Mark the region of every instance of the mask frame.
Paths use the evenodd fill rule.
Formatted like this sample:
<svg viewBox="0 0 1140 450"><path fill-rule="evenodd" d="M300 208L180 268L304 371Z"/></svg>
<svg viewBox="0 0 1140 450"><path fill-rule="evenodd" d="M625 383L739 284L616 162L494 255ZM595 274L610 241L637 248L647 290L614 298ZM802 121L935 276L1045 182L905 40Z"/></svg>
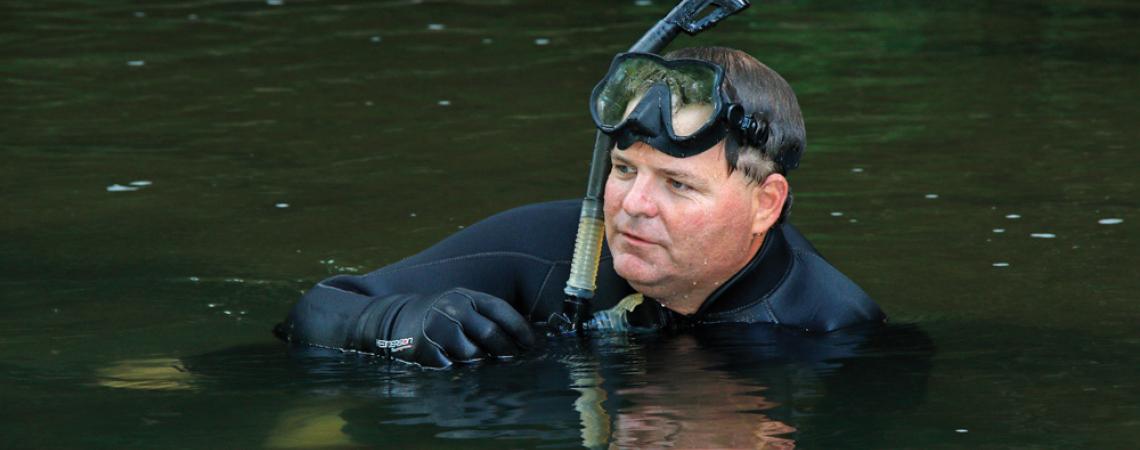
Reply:
<svg viewBox="0 0 1140 450"><path fill-rule="evenodd" d="M690 59L667 60L655 54L631 52L619 54L615 57L607 74L594 88L590 97L590 112L596 126L601 132L613 138L619 150L627 148L637 141L641 141L673 157L683 158L700 154L727 137L733 137L736 144L756 147L764 151L768 135L768 121L764 119L757 120L753 114L746 114L742 105L732 102L724 87L724 70L721 66L705 61ZM713 109L702 124L691 134L679 136L674 129L674 104L689 105L709 105ZM701 81L700 76L712 84L705 89L685 91L684 87ZM613 118L615 107L630 112L615 123ZM638 71L650 71L649 76L639 77ZM631 111L627 106L634 101L638 102ZM628 86L635 82L639 86Z"/></svg>

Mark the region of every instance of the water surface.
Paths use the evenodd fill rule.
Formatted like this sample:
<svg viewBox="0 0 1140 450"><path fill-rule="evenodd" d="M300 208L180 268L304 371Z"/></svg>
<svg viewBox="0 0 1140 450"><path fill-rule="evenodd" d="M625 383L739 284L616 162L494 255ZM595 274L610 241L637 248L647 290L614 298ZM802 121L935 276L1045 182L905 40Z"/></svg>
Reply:
<svg viewBox="0 0 1140 450"><path fill-rule="evenodd" d="M281 446L461 447L692 446L839 448L1129 448L1140 440L1139 380L1137 199L1140 8L1127 1L957 2L763 2L699 38L680 37L674 45L730 45L750 52L781 73L798 93L808 127L808 153L791 178L797 197L793 220L828 258L875 297L896 325L886 331L806 338L767 329L717 336L612 337L587 345L558 341L519 361L435 373L352 354L289 351L268 333L304 289L330 274L365 272L395 261L495 212L524 203L581 196L593 137L585 97L617 53L668 10L667 2L426 1L286 2L11 1L5 5L2 61L0 220L0 435L12 447L232 447Z"/></svg>

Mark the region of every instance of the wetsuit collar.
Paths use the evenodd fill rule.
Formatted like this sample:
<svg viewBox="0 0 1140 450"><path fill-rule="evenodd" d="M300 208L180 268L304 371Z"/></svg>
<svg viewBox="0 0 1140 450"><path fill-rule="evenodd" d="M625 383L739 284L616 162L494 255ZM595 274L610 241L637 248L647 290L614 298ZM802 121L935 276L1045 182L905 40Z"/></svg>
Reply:
<svg viewBox="0 0 1140 450"><path fill-rule="evenodd" d="M790 249L783 235L782 223L770 228L764 239L761 248L749 263L709 296L692 318L701 321L718 321L738 311L752 306L764 300L770 293L776 289L791 267L791 259Z"/></svg>

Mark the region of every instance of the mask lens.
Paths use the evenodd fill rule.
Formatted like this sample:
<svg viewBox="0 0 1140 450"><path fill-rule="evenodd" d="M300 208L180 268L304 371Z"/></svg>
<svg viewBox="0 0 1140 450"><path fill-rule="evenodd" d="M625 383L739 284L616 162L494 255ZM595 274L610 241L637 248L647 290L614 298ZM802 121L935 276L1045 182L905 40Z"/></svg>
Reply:
<svg viewBox="0 0 1140 450"><path fill-rule="evenodd" d="M661 67L646 59L634 58L628 58L623 60L609 78L596 101L597 115L604 126L616 127L625 119L651 85L650 81L661 72Z"/></svg>
<svg viewBox="0 0 1140 450"><path fill-rule="evenodd" d="M675 137L684 138L696 133L713 120L717 92L716 73L712 68L700 63L676 62L669 68L650 58L634 57L621 60L606 82L598 96L595 105L597 116L603 126L616 127L635 109L648 90L657 84L664 84L669 90L672 116L671 120Z"/></svg>
<svg viewBox="0 0 1140 450"><path fill-rule="evenodd" d="M715 72L703 66L693 64L680 67L672 71L673 76L669 78L672 104L672 123L674 135L679 138L687 138L702 129L714 119L716 87L715 82Z"/></svg>

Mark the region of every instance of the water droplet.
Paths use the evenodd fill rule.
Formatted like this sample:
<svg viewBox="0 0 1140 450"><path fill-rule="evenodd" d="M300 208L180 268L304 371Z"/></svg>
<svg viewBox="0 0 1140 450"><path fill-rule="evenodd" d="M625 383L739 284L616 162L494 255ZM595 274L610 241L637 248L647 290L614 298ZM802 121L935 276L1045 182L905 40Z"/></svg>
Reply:
<svg viewBox="0 0 1140 450"><path fill-rule="evenodd" d="M534 41L535 44L541 46L547 45L550 43L550 39L546 38L536 38Z"/></svg>
<svg viewBox="0 0 1140 450"><path fill-rule="evenodd" d="M1098 220L1098 223L1104 225L1112 225L1119 224L1123 222L1123 219L1119 218L1106 218Z"/></svg>
<svg viewBox="0 0 1140 450"><path fill-rule="evenodd" d="M284 0L266 0L266 4L269 6L281 6L285 4Z"/></svg>
<svg viewBox="0 0 1140 450"><path fill-rule="evenodd" d="M414 212L411 212L409 215L409 217L415 217L418 215Z"/></svg>
<svg viewBox="0 0 1140 450"><path fill-rule="evenodd" d="M232 315L232 311L228 310L224 310L223 313L226 315Z"/></svg>
<svg viewBox="0 0 1140 450"><path fill-rule="evenodd" d="M968 429L956 429L955 432L960 433L968 433Z"/></svg>
<svg viewBox="0 0 1140 450"><path fill-rule="evenodd" d="M132 60L127 62L127 65L131 67L140 67L145 65L145 61L141 60Z"/></svg>
<svg viewBox="0 0 1140 450"><path fill-rule="evenodd" d="M489 44L493 43L493 39L491 38L483 38L481 41L482 44Z"/></svg>
<svg viewBox="0 0 1140 450"><path fill-rule="evenodd" d="M283 203L276 203L275 206L277 208L288 208L290 205L287 203Z"/></svg>
<svg viewBox="0 0 1140 450"><path fill-rule="evenodd" d="M136 180L138 181L133 181L129 183L132 186L136 186L140 187L149 186L153 184L151 181L147 180Z"/></svg>
<svg viewBox="0 0 1140 450"><path fill-rule="evenodd" d="M142 11L137 11L133 13L134 17L139 18L141 18L146 17L146 13Z"/></svg>
<svg viewBox="0 0 1140 450"><path fill-rule="evenodd" d="M927 199L936 199L940 197L938 196L940 195L931 193L932 194L926 194L925 197Z"/></svg>
<svg viewBox="0 0 1140 450"><path fill-rule="evenodd" d="M1006 262L995 262L991 265L994 267L1008 267L1010 263Z"/></svg>
<svg viewBox="0 0 1140 450"><path fill-rule="evenodd" d="M1007 214L1005 217L1005 218L1010 219L1018 219L1022 217L1018 214Z"/></svg>
<svg viewBox="0 0 1140 450"><path fill-rule="evenodd" d="M440 100L437 102L439 106L449 106L451 105L451 101L449 100Z"/></svg>
<svg viewBox="0 0 1140 450"><path fill-rule="evenodd" d="M137 191L138 189L137 187L127 186L116 184L107 187L106 190L108 192L122 192Z"/></svg>
<svg viewBox="0 0 1140 450"><path fill-rule="evenodd" d="M382 41L382 37L380 36L372 36L370 39L370 41L374 43L378 43Z"/></svg>
<svg viewBox="0 0 1140 450"><path fill-rule="evenodd" d="M207 306L209 308L214 308L218 306L218 304L214 303L208 303Z"/></svg>
<svg viewBox="0 0 1140 450"><path fill-rule="evenodd" d="M849 220L849 223L856 223L858 222L857 219L855 219L853 218Z"/></svg>
<svg viewBox="0 0 1140 450"><path fill-rule="evenodd" d="M1001 228L995 228L991 231L993 231L993 233L1004 233L1005 231L1005 229Z"/></svg>
<svg viewBox="0 0 1140 450"><path fill-rule="evenodd" d="M188 20L194 21L198 20L199 16L196 14L189 14L187 17Z"/></svg>
<svg viewBox="0 0 1140 450"><path fill-rule="evenodd" d="M851 169L851 172L856 173L860 173L864 172L864 169L860 167L856 167Z"/></svg>
<svg viewBox="0 0 1140 450"><path fill-rule="evenodd" d="M834 217L839 217L843 216L843 212L835 211L831 212L830 211L830 215Z"/></svg>
<svg viewBox="0 0 1140 450"><path fill-rule="evenodd" d="M653 5L652 0L637 0L633 3L637 6L649 6Z"/></svg>
<svg viewBox="0 0 1140 450"><path fill-rule="evenodd" d="M432 24L428 24L427 29L433 31L440 31L445 29L445 24L433 23Z"/></svg>
<svg viewBox="0 0 1140 450"><path fill-rule="evenodd" d="M197 282L200 281L199 277L195 276L191 276L190 278L189 276L189 280L193 282Z"/></svg>
<svg viewBox="0 0 1140 450"><path fill-rule="evenodd" d="M1032 233L1029 235L1033 238L1051 239L1056 237L1056 235L1052 233Z"/></svg>

